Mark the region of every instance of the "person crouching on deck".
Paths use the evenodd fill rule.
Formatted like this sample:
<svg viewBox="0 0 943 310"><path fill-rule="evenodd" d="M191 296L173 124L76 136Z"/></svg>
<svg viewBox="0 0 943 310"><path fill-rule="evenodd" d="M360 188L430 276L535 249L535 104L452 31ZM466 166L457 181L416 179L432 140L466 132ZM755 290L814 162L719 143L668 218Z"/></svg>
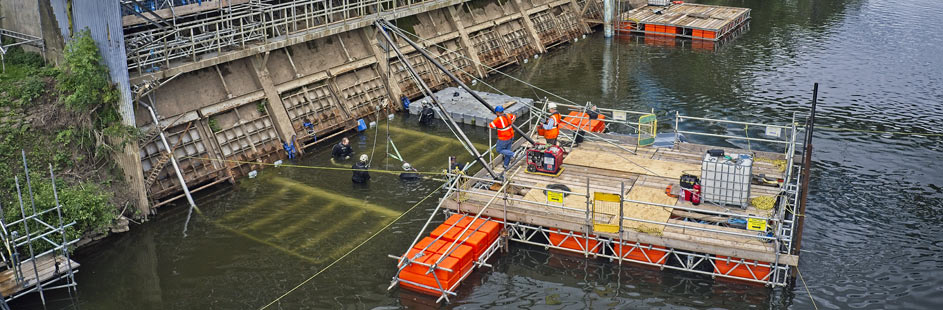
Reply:
<svg viewBox="0 0 943 310"><path fill-rule="evenodd" d="M559 132L559 124L561 123L561 119L560 115L556 109L557 107L556 103L550 102L548 105L548 109L551 115L547 118L546 122L541 125L544 130L544 134L543 135L546 140L547 145L556 145Z"/></svg>
<svg viewBox="0 0 943 310"><path fill-rule="evenodd" d="M498 140L496 144L496 151L504 156L503 168L507 168L514 153L512 149L514 134L514 130L512 125L516 117L512 114L504 114L504 106L497 106L494 109L498 116L489 125L488 127L496 129Z"/></svg>
<svg viewBox="0 0 943 310"><path fill-rule="evenodd" d="M362 154L359 159L359 161L352 166L353 171L352 176L352 181L355 183L366 183L370 178L369 172L367 171L369 167L368 162L368 155Z"/></svg>
<svg viewBox="0 0 943 310"><path fill-rule="evenodd" d="M345 160L350 158L352 154L352 149L349 143L348 138L344 137L340 142L333 147L332 152L332 158L335 159L345 159Z"/></svg>

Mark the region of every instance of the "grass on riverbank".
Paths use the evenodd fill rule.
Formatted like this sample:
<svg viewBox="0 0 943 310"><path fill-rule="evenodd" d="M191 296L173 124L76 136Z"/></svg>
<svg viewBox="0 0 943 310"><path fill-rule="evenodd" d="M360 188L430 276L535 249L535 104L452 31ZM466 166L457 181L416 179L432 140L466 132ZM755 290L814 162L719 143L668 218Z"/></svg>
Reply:
<svg viewBox="0 0 943 310"><path fill-rule="evenodd" d="M40 55L13 48L5 55L6 71L0 75L0 202L3 208L4 221L11 222L20 218L20 203L17 199L14 176L19 178L20 188L24 195L24 207L30 214L31 207L25 182L21 150L25 150L30 169L30 177L36 198L36 210L45 210L55 205L49 173L49 164L56 171L56 184L65 222L75 221L76 225L67 232L71 238L105 232L117 216L120 208L133 199L124 182L121 170L116 165L113 156L125 142L138 137L135 129L121 124L116 105L119 93L110 81L106 67L102 65L99 51L87 30L78 34L69 44L64 55L65 60L60 67L47 66ZM44 216L55 224L55 212Z"/></svg>

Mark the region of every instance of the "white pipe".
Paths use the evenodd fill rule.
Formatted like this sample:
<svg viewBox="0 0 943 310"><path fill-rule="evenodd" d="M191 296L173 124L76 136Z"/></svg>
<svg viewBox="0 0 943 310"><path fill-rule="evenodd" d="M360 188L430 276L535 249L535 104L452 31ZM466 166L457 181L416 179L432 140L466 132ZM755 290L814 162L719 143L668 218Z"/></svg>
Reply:
<svg viewBox="0 0 943 310"><path fill-rule="evenodd" d="M176 173L178 180L179 181L187 199L190 205L189 213L187 218L189 219L193 209L196 205L186 184L181 171L176 160L172 150L165 136L155 112L151 106L147 104L143 104L149 111L152 119L157 129L162 142L169 155L170 161ZM186 234L186 225L184 229L184 234Z"/></svg>

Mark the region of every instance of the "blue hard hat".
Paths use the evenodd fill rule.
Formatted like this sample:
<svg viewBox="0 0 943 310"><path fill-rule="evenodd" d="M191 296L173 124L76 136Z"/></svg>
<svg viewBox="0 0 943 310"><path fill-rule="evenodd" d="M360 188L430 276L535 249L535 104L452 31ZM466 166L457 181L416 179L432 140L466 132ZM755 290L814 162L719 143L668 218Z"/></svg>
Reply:
<svg viewBox="0 0 943 310"><path fill-rule="evenodd" d="M499 105L500 106L497 106L493 109L497 112L504 112L504 107Z"/></svg>

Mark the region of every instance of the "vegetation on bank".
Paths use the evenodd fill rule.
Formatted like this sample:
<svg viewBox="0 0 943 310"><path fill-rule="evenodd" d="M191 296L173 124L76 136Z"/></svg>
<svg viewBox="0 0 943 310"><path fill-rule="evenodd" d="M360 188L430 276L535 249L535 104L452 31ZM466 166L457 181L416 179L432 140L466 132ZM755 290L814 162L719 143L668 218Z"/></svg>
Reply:
<svg viewBox="0 0 943 310"><path fill-rule="evenodd" d="M21 150L25 150L30 169L30 177L35 195L36 210L45 210L55 205L49 171L50 164L56 172L56 184L65 222L77 222L68 232L70 238L94 234L106 231L123 207L134 199L124 183L123 175L112 156L123 147L123 143L137 139L138 133L134 128L122 125L117 108L119 92L110 81L107 68L102 64L100 53L87 29L76 35L66 48L63 63L58 67L47 66L41 56L15 47L6 54L6 71L0 75L0 200L3 210L4 221L10 222L20 218L20 203L17 199L14 176L18 177L25 199L24 206L28 213L32 210L28 197L21 154ZM53 223L57 222L55 212L43 215Z"/></svg>

